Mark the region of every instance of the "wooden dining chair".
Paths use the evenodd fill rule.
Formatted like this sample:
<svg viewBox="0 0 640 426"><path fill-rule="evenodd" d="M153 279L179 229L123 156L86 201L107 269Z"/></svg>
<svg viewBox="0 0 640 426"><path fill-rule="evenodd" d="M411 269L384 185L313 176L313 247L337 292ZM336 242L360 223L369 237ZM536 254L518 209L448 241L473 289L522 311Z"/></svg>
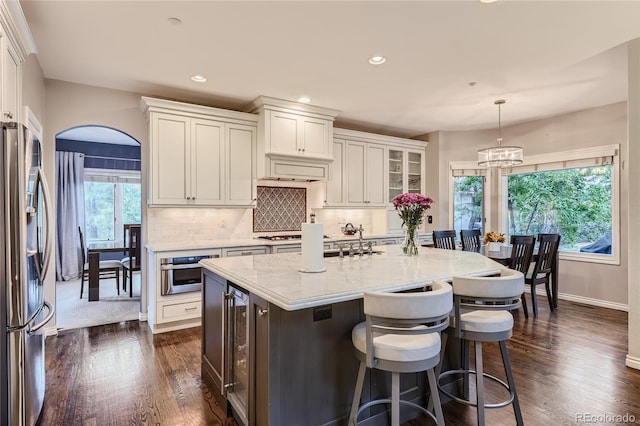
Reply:
<svg viewBox="0 0 640 426"><path fill-rule="evenodd" d="M99 263L99 274L100 278L107 278L116 277L116 288L119 296L120 292L119 281L120 283L120 271L121 265L119 260L101 260ZM79 238L80 242L82 271L81 276L81 281L80 298L82 298L85 280L88 280L89 276L89 265L87 257L87 252L83 234L81 227L78 227Z"/></svg>
<svg viewBox="0 0 640 426"><path fill-rule="evenodd" d="M520 235L512 235L510 239L510 244L512 248L511 255L508 265L509 268L521 272L526 276L530 267L534 251L536 238L534 236ZM528 317L528 309L524 292L521 297L523 311L526 319Z"/></svg>
<svg viewBox="0 0 640 426"><path fill-rule="evenodd" d="M461 230L460 233L462 248L463 251L479 251L481 244L481 230L477 229L473 229L471 230Z"/></svg>
<svg viewBox="0 0 640 426"><path fill-rule="evenodd" d="M127 277L129 280L129 294L132 298L133 280L133 271L140 271L141 251L141 225L133 225L129 227L128 232L129 232L127 246L127 257L123 258L120 262L124 270L123 277L123 287L126 291Z"/></svg>
<svg viewBox="0 0 640 426"><path fill-rule="evenodd" d="M537 318L538 312L536 290L537 285L544 284L551 312L555 310L555 306L553 298L553 293L550 287L551 275L559 246L560 238L560 234L538 234L538 241L539 243L537 257L533 267L525 277L525 283L531 286L531 296L534 315Z"/></svg>
<svg viewBox="0 0 640 426"><path fill-rule="evenodd" d="M437 248L455 250L456 248L456 230L441 230L439 231L433 231L432 235L434 247Z"/></svg>

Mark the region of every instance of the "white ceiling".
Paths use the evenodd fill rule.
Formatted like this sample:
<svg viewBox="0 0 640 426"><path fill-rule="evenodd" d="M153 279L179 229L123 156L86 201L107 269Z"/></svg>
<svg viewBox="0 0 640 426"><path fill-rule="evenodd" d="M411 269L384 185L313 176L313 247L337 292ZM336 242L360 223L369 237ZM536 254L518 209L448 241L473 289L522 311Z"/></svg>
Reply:
<svg viewBox="0 0 640 426"><path fill-rule="evenodd" d="M137 92L143 94L239 110L260 94L294 101L303 94L312 98L312 104L341 110L335 125L411 138L435 130L465 130L497 127L496 99L508 100L502 108L503 126L626 100L627 59L625 42L640 37L640 1L502 1L486 4L475 1L329 1L255 2L233 1L22 1L22 7L37 45L38 58L46 78ZM386 55L387 63L376 67L368 64L367 57L376 54ZM207 76L209 81L201 85L188 80L193 73ZM168 17L180 18L182 25L170 24Z"/></svg>

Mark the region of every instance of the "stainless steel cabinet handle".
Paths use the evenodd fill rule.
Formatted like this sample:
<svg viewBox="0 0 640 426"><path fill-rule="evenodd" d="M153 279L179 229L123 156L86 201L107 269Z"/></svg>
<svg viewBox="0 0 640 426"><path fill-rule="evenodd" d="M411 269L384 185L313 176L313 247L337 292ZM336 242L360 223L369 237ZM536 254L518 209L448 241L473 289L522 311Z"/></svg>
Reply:
<svg viewBox="0 0 640 426"><path fill-rule="evenodd" d="M241 252L241 255L251 255L254 253L251 251L245 251Z"/></svg>
<svg viewBox="0 0 640 426"><path fill-rule="evenodd" d="M190 308L185 308L185 311L192 311L197 309L197 307L188 307Z"/></svg>
<svg viewBox="0 0 640 426"><path fill-rule="evenodd" d="M258 315L262 317L263 317L268 314L268 309L258 309Z"/></svg>

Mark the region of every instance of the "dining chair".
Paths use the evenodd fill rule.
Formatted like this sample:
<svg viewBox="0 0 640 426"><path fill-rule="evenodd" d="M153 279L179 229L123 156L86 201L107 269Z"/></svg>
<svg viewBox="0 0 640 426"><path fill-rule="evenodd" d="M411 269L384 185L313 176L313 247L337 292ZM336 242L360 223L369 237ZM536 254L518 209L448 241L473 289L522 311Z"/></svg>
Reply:
<svg viewBox="0 0 640 426"><path fill-rule="evenodd" d="M441 230L439 231L433 231L432 235L434 247L437 248L455 250L456 248L456 230Z"/></svg>
<svg viewBox="0 0 640 426"><path fill-rule="evenodd" d="M111 278L113 275L116 279L116 288L119 296L120 292L119 281L120 283L120 273L121 263L117 260L101 260L99 263L99 274L100 278L105 277ZM83 233L81 227L78 227L79 238L80 242L82 271L81 276L81 280L80 299L82 297L84 286L84 281L89 279L89 264L87 258L87 253Z"/></svg>
<svg viewBox="0 0 640 426"><path fill-rule="evenodd" d="M554 311L555 307L553 293L550 287L551 276L560 241L560 234L538 234L538 241L539 243L537 257L533 268L530 269L525 278L525 283L531 286L531 296L534 315L536 318L538 315L538 310L536 294L536 287L540 284L545 284L547 297L551 311Z"/></svg>
<svg viewBox="0 0 640 426"><path fill-rule="evenodd" d="M129 294L132 298L133 280L133 271L140 271L141 249L141 225L131 225L128 230L129 234L127 244L127 257L124 258L119 262L124 270L123 277L123 287L126 291L127 279L129 277Z"/></svg>
<svg viewBox="0 0 640 426"><path fill-rule="evenodd" d="M525 276L530 268L534 250L536 238L534 236L522 235L512 235L510 239L510 244L512 248L508 266L511 269L522 272ZM521 297L523 311L526 319L528 317L528 309L524 292Z"/></svg>
<svg viewBox="0 0 640 426"><path fill-rule="evenodd" d="M477 229L470 230L461 230L460 234L462 245L462 251L479 251L481 244L481 230Z"/></svg>

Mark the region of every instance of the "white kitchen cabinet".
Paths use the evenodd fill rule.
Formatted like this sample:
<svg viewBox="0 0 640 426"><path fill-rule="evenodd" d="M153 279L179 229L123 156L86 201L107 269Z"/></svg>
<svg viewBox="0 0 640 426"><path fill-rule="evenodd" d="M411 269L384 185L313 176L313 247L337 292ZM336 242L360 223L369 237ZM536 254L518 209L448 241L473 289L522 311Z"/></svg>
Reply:
<svg viewBox="0 0 640 426"><path fill-rule="evenodd" d="M334 137L333 142L333 152L334 160L329 166L328 175L326 183L326 193L324 203L326 207L338 206L342 206L346 205L346 195L344 173L344 161L346 140Z"/></svg>
<svg viewBox="0 0 640 426"><path fill-rule="evenodd" d="M150 149L151 163L150 167L149 206L198 206L253 207L255 203L256 180L255 169L256 117L248 114L142 97L141 106L148 111L150 130Z"/></svg>
<svg viewBox="0 0 640 426"><path fill-rule="evenodd" d="M331 154L330 138L332 127L332 120L315 118L286 112L267 110L265 119L268 124L266 137L270 140L270 153L276 154L300 156L320 158L330 158Z"/></svg>
<svg viewBox="0 0 640 426"><path fill-rule="evenodd" d="M332 138L333 122L338 111L320 107L261 96L247 106L246 112L258 114L257 152L257 178L303 179L308 180L327 180L328 166L333 160L333 149Z"/></svg>
<svg viewBox="0 0 640 426"><path fill-rule="evenodd" d="M21 61L15 49L4 34L0 42L3 54L2 61L2 121L19 121L18 110L20 103L19 99L20 73Z"/></svg>
<svg viewBox="0 0 640 426"><path fill-rule="evenodd" d="M386 202L385 177L385 168L386 160L385 154L386 148L382 145L351 141L346 140L345 159L346 203L349 206L383 207Z"/></svg>
<svg viewBox="0 0 640 426"><path fill-rule="evenodd" d="M395 196L404 193L419 193L424 194L425 183L423 178L424 174L425 154L424 150L417 150L415 149L390 147L388 151L388 180L389 184L388 197L389 204Z"/></svg>

